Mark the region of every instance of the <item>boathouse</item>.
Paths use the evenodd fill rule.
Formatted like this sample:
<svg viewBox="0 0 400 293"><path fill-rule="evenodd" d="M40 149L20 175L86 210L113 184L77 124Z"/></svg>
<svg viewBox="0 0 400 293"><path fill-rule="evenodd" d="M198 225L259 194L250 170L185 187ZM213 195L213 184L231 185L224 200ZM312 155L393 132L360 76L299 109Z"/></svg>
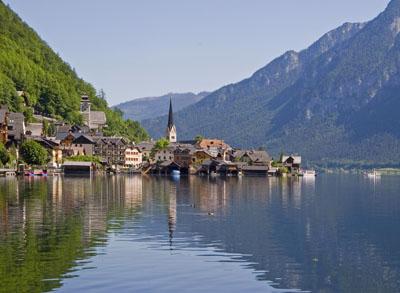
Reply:
<svg viewBox="0 0 400 293"><path fill-rule="evenodd" d="M65 174L91 174L94 170L94 166L92 162L74 162L70 161L72 162L65 162L62 167L63 170Z"/></svg>

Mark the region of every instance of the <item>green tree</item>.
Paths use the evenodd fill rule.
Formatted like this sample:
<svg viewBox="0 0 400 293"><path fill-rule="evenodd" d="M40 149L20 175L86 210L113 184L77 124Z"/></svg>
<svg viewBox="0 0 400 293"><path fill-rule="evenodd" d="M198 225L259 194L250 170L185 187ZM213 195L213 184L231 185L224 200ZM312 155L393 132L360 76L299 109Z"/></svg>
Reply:
<svg viewBox="0 0 400 293"><path fill-rule="evenodd" d="M20 148L20 154L23 159L27 164L32 165L43 165L47 163L48 161L48 153L46 149L37 142L32 140L28 140L23 143Z"/></svg>
<svg viewBox="0 0 400 293"><path fill-rule="evenodd" d="M158 140L157 141L155 145L155 148L158 150L163 150L167 148L168 148L169 144L169 142L166 138L162 138Z"/></svg>
<svg viewBox="0 0 400 293"><path fill-rule="evenodd" d="M158 151L167 149L169 145L169 141L165 138L160 138L162 139L157 140L155 144L150 153L150 157L153 158Z"/></svg>
<svg viewBox="0 0 400 293"><path fill-rule="evenodd" d="M7 150L4 145L5 144L0 143L0 162L2 165L6 165L10 160L10 156Z"/></svg>
<svg viewBox="0 0 400 293"><path fill-rule="evenodd" d="M195 140L198 144L199 143L204 139L204 136L200 135L196 135Z"/></svg>

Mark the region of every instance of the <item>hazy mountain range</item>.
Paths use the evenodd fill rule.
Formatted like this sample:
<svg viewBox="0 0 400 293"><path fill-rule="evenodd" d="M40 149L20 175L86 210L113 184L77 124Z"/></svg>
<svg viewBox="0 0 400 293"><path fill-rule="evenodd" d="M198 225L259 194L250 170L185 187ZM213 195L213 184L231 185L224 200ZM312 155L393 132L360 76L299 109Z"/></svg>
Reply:
<svg viewBox="0 0 400 293"><path fill-rule="evenodd" d="M398 165L400 161L400 71L400 0L392 0L385 11L369 22L363 23L346 23L338 28L327 33L308 48L300 52L289 51L256 72L249 78L238 83L227 85L208 95L202 100L179 111L175 115L179 139L188 139L200 134L210 137L220 137L233 145L244 147L264 146L274 155L282 151L300 153L308 160L320 163L324 162L346 164L353 162L360 164L372 162ZM143 121L145 127L153 137L161 136L164 131L167 116Z"/></svg>
<svg viewBox="0 0 400 293"><path fill-rule="evenodd" d="M189 92L191 93L170 93L162 96L156 97L150 97L134 99L133 100L116 105L115 107L119 109L124 113L124 117L128 119L132 119L136 120L141 121L145 119L153 118L161 116L168 112L169 103L170 99L172 99L175 111L178 111L186 107L199 101L209 94L208 92L201 92L197 94Z"/></svg>

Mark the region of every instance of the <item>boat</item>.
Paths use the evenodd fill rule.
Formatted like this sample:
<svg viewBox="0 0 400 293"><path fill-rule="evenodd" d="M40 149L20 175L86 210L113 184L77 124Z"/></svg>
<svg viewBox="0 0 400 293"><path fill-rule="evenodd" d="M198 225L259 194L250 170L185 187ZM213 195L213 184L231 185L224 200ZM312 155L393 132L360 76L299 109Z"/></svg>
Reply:
<svg viewBox="0 0 400 293"><path fill-rule="evenodd" d="M315 170L301 170L300 174L298 175L305 177L316 177L317 175Z"/></svg>
<svg viewBox="0 0 400 293"><path fill-rule="evenodd" d="M24 173L25 176L46 176L48 175L47 170L33 169L35 170L25 170Z"/></svg>
<svg viewBox="0 0 400 293"><path fill-rule="evenodd" d="M171 175L174 176L180 176L180 171L178 170L172 170Z"/></svg>

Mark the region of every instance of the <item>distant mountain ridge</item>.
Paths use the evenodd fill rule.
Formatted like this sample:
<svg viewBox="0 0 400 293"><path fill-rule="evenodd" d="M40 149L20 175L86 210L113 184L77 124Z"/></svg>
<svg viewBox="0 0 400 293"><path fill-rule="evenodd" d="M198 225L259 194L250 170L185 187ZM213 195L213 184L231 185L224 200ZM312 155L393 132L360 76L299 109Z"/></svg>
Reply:
<svg viewBox="0 0 400 293"><path fill-rule="evenodd" d="M156 97L148 97L135 99L133 100L116 105L115 108L119 109L123 112L126 119L134 119L140 121L147 119L155 118L164 115L168 112L169 100L172 99L175 111L178 111L188 106L198 102L209 94L208 92L201 92L197 94L189 92L190 93L170 93L162 96Z"/></svg>
<svg viewBox="0 0 400 293"><path fill-rule="evenodd" d="M180 139L188 139L200 134L211 137L221 137L231 144L243 147L265 146L272 153L276 155L282 151L300 153L308 160L321 164L328 163L347 164L351 161L357 164L400 164L400 121L398 111L400 104L400 0L392 0L385 11L371 21L364 23L347 23L326 34L308 48L300 52L288 51L248 78L238 83L228 85L210 94L198 103L194 104L174 114ZM166 117L142 122L152 136L161 136Z"/></svg>

